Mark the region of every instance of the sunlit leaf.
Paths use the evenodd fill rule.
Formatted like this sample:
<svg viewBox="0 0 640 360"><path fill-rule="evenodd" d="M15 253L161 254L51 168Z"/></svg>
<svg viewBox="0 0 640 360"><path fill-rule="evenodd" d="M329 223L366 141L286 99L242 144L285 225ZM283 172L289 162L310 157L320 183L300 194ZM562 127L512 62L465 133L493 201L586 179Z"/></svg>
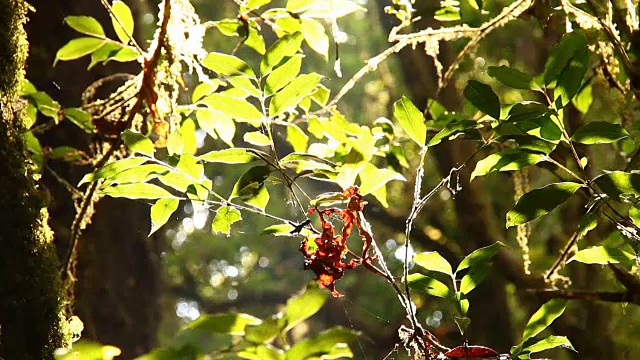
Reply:
<svg viewBox="0 0 640 360"><path fill-rule="evenodd" d="M262 96L262 92L259 90L251 79L247 77L237 76L231 76L226 79L234 88L243 91L248 95L258 98Z"/></svg>
<svg viewBox="0 0 640 360"><path fill-rule="evenodd" d="M121 172L125 170L133 168L138 166L148 160L147 158L139 157L131 157L107 164L94 173L89 173L84 176L81 180L78 185L79 186L85 183L101 179L108 179Z"/></svg>
<svg viewBox="0 0 640 360"><path fill-rule="evenodd" d="M330 19L343 17L357 11L365 11L367 10L353 1L347 0L334 0L330 1L314 1L308 6L304 12L305 17Z"/></svg>
<svg viewBox="0 0 640 360"><path fill-rule="evenodd" d="M307 359L312 357L319 358L334 351L335 347L341 344L346 344L355 340L359 334L355 331L338 326L322 332L319 335L305 339L296 343L286 352L286 360L292 360Z"/></svg>
<svg viewBox="0 0 640 360"><path fill-rule="evenodd" d="M148 138L140 133L129 130L125 130L121 135L121 137L126 146L131 150L131 152L144 154L146 155L153 156L154 150L154 146L152 141Z"/></svg>
<svg viewBox="0 0 640 360"><path fill-rule="evenodd" d="M423 291L433 296L444 298L453 298L453 292L448 286L436 279L427 276L422 274L415 273L408 276L407 281L410 287L414 289L419 291Z"/></svg>
<svg viewBox="0 0 640 360"><path fill-rule="evenodd" d="M90 35L98 37L105 37L104 31L101 25L95 18L88 16L67 16L64 20L70 27L77 31L86 35Z"/></svg>
<svg viewBox="0 0 640 360"><path fill-rule="evenodd" d="M317 313L322 307L327 300L328 292L323 289L321 289L314 287L309 287L301 294L293 297L288 300L282 313L287 325L284 330L285 332L291 329L298 324Z"/></svg>
<svg viewBox="0 0 640 360"><path fill-rule="evenodd" d="M207 333L211 333L235 335L241 336L245 334L246 327L250 325L258 325L262 322L260 319L248 314L238 313L239 314L229 313L223 313L225 314L207 315L202 315L196 320L183 327L181 331L190 330L196 330Z"/></svg>
<svg viewBox="0 0 640 360"><path fill-rule="evenodd" d="M477 287L486 277L489 273L491 269L491 263L487 262L480 263L482 264L471 267L467 273L462 277L459 288L459 291L463 293L463 294L467 294Z"/></svg>
<svg viewBox="0 0 640 360"><path fill-rule="evenodd" d="M515 171L538 163L542 161L546 161L547 156L545 155L524 151L518 148L513 149L507 149L498 153L492 154L477 163L475 168L471 175L471 180L479 176L483 176L496 171Z"/></svg>
<svg viewBox="0 0 640 360"><path fill-rule="evenodd" d="M238 99L225 94L218 93L214 93L207 96L203 99L201 101L205 103L213 110L238 120L244 120L249 121L262 119L263 115L259 110L247 101Z"/></svg>
<svg viewBox="0 0 640 360"><path fill-rule="evenodd" d="M204 154L199 157L199 159L208 162L234 164L247 163L259 159L254 153L246 149L242 148L233 148L216 151L212 151Z"/></svg>
<svg viewBox="0 0 640 360"><path fill-rule="evenodd" d="M238 197L242 198L244 201L262 209L264 209L269 198L268 192L266 190L264 183L271 171L268 166L255 166L250 169L241 176L234 186L230 199Z"/></svg>
<svg viewBox="0 0 640 360"><path fill-rule="evenodd" d="M589 52L586 45L577 49L558 77L554 95L556 98L560 97L562 106L564 106L570 102L578 92L581 86L585 74L589 65Z"/></svg>
<svg viewBox="0 0 640 360"><path fill-rule="evenodd" d="M594 264L623 263L628 261L634 259L634 255L615 247L607 246L596 246L578 251L574 256L570 258L567 262L575 261L587 264Z"/></svg>
<svg viewBox="0 0 640 360"><path fill-rule="evenodd" d="M103 360L111 360L121 355L121 350L113 345L104 345L83 339L74 343L72 348L68 352L63 355L56 355L55 360L71 360L80 359Z"/></svg>
<svg viewBox="0 0 640 360"><path fill-rule="evenodd" d="M62 111L66 119L67 119L84 131L89 134L95 133L95 129L92 123L92 119L90 114L83 110L79 108L66 108Z"/></svg>
<svg viewBox="0 0 640 360"><path fill-rule="evenodd" d="M77 59L89 54L99 49L105 42L105 40L100 39L92 37L80 37L82 38L77 38L70 41L57 51L54 62L54 66L59 60L65 61Z"/></svg>
<svg viewBox="0 0 640 360"><path fill-rule="evenodd" d="M203 130L213 138L217 139L218 137L230 146L233 146L233 140L236 130L236 124L230 116L221 113L210 109L200 109L196 111L196 118L201 129Z"/></svg>
<svg viewBox="0 0 640 360"><path fill-rule="evenodd" d="M367 172L366 169L360 172L359 175L361 181L360 190L360 194L365 195L373 192L379 188L385 186L388 182L393 180L406 181L406 179L400 174L392 170L382 168L384 169L375 169L371 172Z"/></svg>
<svg viewBox="0 0 640 360"><path fill-rule="evenodd" d="M571 182L560 182L551 184L541 188L533 190L521 196L514 208L507 213L507 227L509 227L528 222L546 214L564 202L576 191L584 185Z"/></svg>
<svg viewBox="0 0 640 360"><path fill-rule="evenodd" d="M211 52L201 62L203 66L221 75L232 76L244 76L255 77L255 73L253 71L247 64L247 63L235 56L222 53Z"/></svg>
<svg viewBox="0 0 640 360"><path fill-rule="evenodd" d="M584 85L578 94L572 99L572 103L576 109L582 113L582 114L586 114L591 106L593 102L593 87L591 83Z"/></svg>
<svg viewBox="0 0 640 360"><path fill-rule="evenodd" d="M452 268L448 261L437 252L424 252L417 254L413 257L413 261L418 265L429 271L434 271L444 273L450 276L453 276Z"/></svg>
<svg viewBox="0 0 640 360"><path fill-rule="evenodd" d="M152 225L151 230L149 236L155 232L163 226L170 218L173 213L177 210L179 203L179 199L171 198L157 200L151 208L151 212L150 216Z"/></svg>
<svg viewBox="0 0 640 360"><path fill-rule="evenodd" d="M503 247L505 246L502 242L498 241L493 244L473 251L473 252L468 255L461 261L456 270L456 273L465 269L470 268L483 263L488 263L493 256Z"/></svg>
<svg viewBox="0 0 640 360"><path fill-rule="evenodd" d="M529 320L524 330L522 338L522 343L535 336L544 330L556 319L563 313L566 307L567 301L563 299L552 299L540 307L540 309L535 312Z"/></svg>
<svg viewBox="0 0 640 360"><path fill-rule="evenodd" d="M311 93L315 88L322 77L321 75L314 73L309 74L304 74L297 77L281 90L272 97L269 106L269 113L271 117L274 117L292 109L296 107L300 101Z"/></svg>
<svg viewBox="0 0 640 360"><path fill-rule="evenodd" d="M267 146L271 145L271 139L266 135L259 131L255 131L253 132L248 132L243 135L243 137L244 141L257 146Z"/></svg>
<svg viewBox="0 0 640 360"><path fill-rule="evenodd" d="M294 124L292 122L287 128L287 135L286 140L290 143L293 148L295 152L304 152L307 150L307 146L309 138L304 131Z"/></svg>
<svg viewBox="0 0 640 360"><path fill-rule="evenodd" d="M475 131L477 133L478 128L482 127L482 125L476 121L472 120L455 120L445 125L446 126L429 140L428 146L434 146L446 140L450 140L462 134L473 132Z"/></svg>
<svg viewBox="0 0 640 360"><path fill-rule="evenodd" d="M551 51L545 65L544 74L544 82L546 86L557 80L567 65L568 65L578 49L585 48L587 44L587 39L583 32L579 30L564 34L562 38Z"/></svg>
<svg viewBox="0 0 640 360"><path fill-rule="evenodd" d="M212 223L212 232L217 233L229 234L231 229L231 225L243 219L242 218L240 211L233 207L224 205L220 207L216 212L216 215Z"/></svg>
<svg viewBox="0 0 640 360"><path fill-rule="evenodd" d="M131 183L129 184L118 184L114 186L108 186L102 189L101 192L112 197L122 197L132 199L151 199L174 198L176 197L163 188L156 185L145 183Z"/></svg>
<svg viewBox="0 0 640 360"><path fill-rule="evenodd" d="M607 122L590 122L576 130L571 139L576 142L587 144L593 144L612 143L627 137L630 135L621 125Z"/></svg>
<svg viewBox="0 0 640 360"><path fill-rule="evenodd" d="M512 88L526 90L534 88L533 80L531 76L520 71L519 70L502 65L503 66L492 66L488 67L487 71L488 75L503 83L503 84Z"/></svg>
<svg viewBox="0 0 640 360"><path fill-rule="evenodd" d="M260 74L266 75L286 57L292 56L297 53L301 46L303 35L299 32L288 34L282 37L271 46L265 54L260 64Z"/></svg>
<svg viewBox="0 0 640 360"><path fill-rule="evenodd" d="M301 67L302 55L297 54L288 59L284 64L273 71L267 76L265 86L265 95L271 95L275 93L291 82L298 74Z"/></svg>
<svg viewBox="0 0 640 360"><path fill-rule="evenodd" d="M248 35L244 43L247 46L251 48L261 55L264 55L266 51L266 47L264 38L260 30L259 31L259 26L256 20L251 19L249 22Z"/></svg>
<svg viewBox="0 0 640 360"><path fill-rule="evenodd" d="M393 113L395 118L408 136L420 146L424 146L426 142L426 128L424 116L423 116L421 111L412 103L410 99L404 96L402 98L394 103L394 108Z"/></svg>
<svg viewBox="0 0 640 360"><path fill-rule="evenodd" d="M616 200L623 200L628 196L636 198L640 197L640 173L632 173L620 171L614 171L612 172L608 172L595 178L593 182L606 194Z"/></svg>
<svg viewBox="0 0 640 360"><path fill-rule="evenodd" d="M123 44L128 44L132 40L134 28L134 19L131 11L129 7L122 1L117 0L113 2L111 6L112 14L111 13L112 24L117 36Z"/></svg>
<svg viewBox="0 0 640 360"><path fill-rule="evenodd" d="M329 43L329 38L326 33L323 25L318 20L307 18L302 20L301 25L301 31L307 44L315 51L321 55L326 61L328 59Z"/></svg>
<svg viewBox="0 0 640 360"><path fill-rule="evenodd" d="M489 85L487 85L475 80L469 80L468 84L463 93L465 98L479 110L489 115L495 119L500 119L500 103L498 97Z"/></svg>
<svg viewBox="0 0 640 360"><path fill-rule="evenodd" d="M573 351L577 351L575 349L567 337L563 336L557 336L551 335L546 338L539 341L523 349L523 352L527 352L531 354L558 347L562 347Z"/></svg>

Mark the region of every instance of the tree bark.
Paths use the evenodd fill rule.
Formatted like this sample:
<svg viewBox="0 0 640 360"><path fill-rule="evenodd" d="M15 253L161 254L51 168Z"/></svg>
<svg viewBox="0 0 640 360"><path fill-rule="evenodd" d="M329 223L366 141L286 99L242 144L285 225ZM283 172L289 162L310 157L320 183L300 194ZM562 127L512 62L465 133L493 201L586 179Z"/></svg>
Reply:
<svg viewBox="0 0 640 360"><path fill-rule="evenodd" d="M53 235L47 223L48 215L35 179L35 172L26 155L21 133L25 130L23 122L23 104L19 103L18 96L24 74L24 66L27 55L28 44L23 26L28 8L27 2L16 0L2 0L0 4L0 77L0 158L3 162L0 178L0 359L52 359L54 350L63 345L64 339L61 320L61 289L58 269L59 265L53 244Z"/></svg>

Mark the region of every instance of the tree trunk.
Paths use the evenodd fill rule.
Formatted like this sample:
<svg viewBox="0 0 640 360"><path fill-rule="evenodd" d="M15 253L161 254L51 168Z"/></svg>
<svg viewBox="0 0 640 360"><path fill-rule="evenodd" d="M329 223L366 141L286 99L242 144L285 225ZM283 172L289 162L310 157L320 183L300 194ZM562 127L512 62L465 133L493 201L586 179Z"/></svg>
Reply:
<svg viewBox="0 0 640 360"><path fill-rule="evenodd" d="M0 178L0 359L51 359L56 348L63 346L61 318L61 299L59 265L53 244L53 235L47 223L48 214L36 183L33 168L28 161L20 135L24 130L22 104L18 102L18 95L23 77L28 45L23 26L28 6L23 0L3 0L0 4L0 77L0 157L3 163Z"/></svg>
<svg viewBox="0 0 640 360"><path fill-rule="evenodd" d="M96 212L91 223L79 239L75 294L75 313L84 322L85 328L82 337L118 347L122 350L122 359L129 359L144 354L155 346L157 330L161 319L160 237L147 237L150 227L149 206L129 200L104 198L96 205ZM65 107L79 106L81 93L93 82L110 74L125 72L135 74L141 70L137 63L97 65L89 71L87 58L52 65L57 50L70 40L82 36L63 23L64 17L72 15L86 15L95 17L102 25L108 36L115 38L108 13L98 1L66 1L32 0L35 11L26 27L31 40L33 54L28 63L28 77L38 89L46 92ZM75 212L71 195L50 171L45 171L43 177L52 198L51 215L59 256L68 252L70 240L70 228ZM44 134L41 140L43 145L52 147L66 145L86 151L95 139L64 120L59 126ZM92 168L72 166L62 162L51 161L48 165L74 186ZM138 18L140 2L125 1L133 10L134 18ZM143 28L142 21L136 21L136 33Z"/></svg>

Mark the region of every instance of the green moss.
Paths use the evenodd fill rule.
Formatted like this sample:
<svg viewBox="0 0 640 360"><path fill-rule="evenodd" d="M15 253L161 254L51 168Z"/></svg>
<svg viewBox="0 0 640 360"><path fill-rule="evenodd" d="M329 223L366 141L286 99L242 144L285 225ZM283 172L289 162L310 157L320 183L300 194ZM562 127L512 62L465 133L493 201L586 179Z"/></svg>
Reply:
<svg viewBox="0 0 640 360"><path fill-rule="evenodd" d="M11 359L51 359L55 349L65 344L61 318L61 283L59 275L59 264L52 241L53 235L47 223L48 214L40 197L36 182L19 134L23 131L22 113L15 104L20 84L24 76L24 65L27 54L28 44L23 27L28 7L24 1L14 0L0 0L0 116L0 158L3 164L0 179L0 358Z"/></svg>

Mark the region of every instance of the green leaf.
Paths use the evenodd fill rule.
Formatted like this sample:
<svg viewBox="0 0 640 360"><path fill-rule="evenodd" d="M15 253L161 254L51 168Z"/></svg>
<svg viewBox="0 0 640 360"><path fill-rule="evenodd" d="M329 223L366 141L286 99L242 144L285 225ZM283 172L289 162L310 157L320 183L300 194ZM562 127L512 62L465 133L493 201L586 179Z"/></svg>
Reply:
<svg viewBox="0 0 640 360"><path fill-rule="evenodd" d="M273 71L267 76L265 86L265 93L267 96L275 94L279 90L286 86L288 84L299 74L303 55L297 54L288 59L284 64Z"/></svg>
<svg viewBox="0 0 640 360"><path fill-rule="evenodd" d="M634 198L640 197L640 173L631 173L619 171L615 171L611 172L608 172L595 178L593 182L605 193L612 198L618 200L624 200L630 196Z"/></svg>
<svg viewBox="0 0 640 360"><path fill-rule="evenodd" d="M247 77L236 76L232 76L227 78L227 80L234 88L245 92L248 96L252 96L258 98L262 96L262 92L258 89L251 79Z"/></svg>
<svg viewBox="0 0 640 360"><path fill-rule="evenodd" d="M293 225L289 224L275 224L277 225L272 225L267 227L262 230L260 234L263 235L286 236L292 235L291 234L291 233L295 228Z"/></svg>
<svg viewBox="0 0 640 360"><path fill-rule="evenodd" d="M203 130L213 138L217 139L218 137L230 146L233 146L233 140L236 130L236 125L231 117L210 109L200 109L196 111L196 118L201 129Z"/></svg>
<svg viewBox="0 0 640 360"><path fill-rule="evenodd" d="M248 36L244 44L254 50L259 54L264 55L266 51L265 41L259 28L259 26L256 20L251 19L249 22L249 27Z"/></svg>
<svg viewBox="0 0 640 360"><path fill-rule="evenodd" d="M487 262L484 262L476 266L471 267L467 273L462 277L460 284L459 291L466 295L478 286L486 277L489 273L491 269L491 264Z"/></svg>
<svg viewBox="0 0 640 360"><path fill-rule="evenodd" d="M77 59L89 54L99 49L105 42L105 40L100 39L92 37L80 37L82 38L77 38L70 41L57 51L53 66L60 60L65 61Z"/></svg>
<svg viewBox="0 0 640 360"><path fill-rule="evenodd" d="M630 260L634 259L634 255L615 247L607 246L595 246L590 248L578 251L574 256L570 258L567 262L576 261L587 264L601 264L605 265L611 263L625 263Z"/></svg>
<svg viewBox="0 0 640 360"><path fill-rule="evenodd" d="M225 94L218 93L214 93L207 96L201 101L208 105L213 110L238 120L255 121L262 119L263 115L257 108L245 100L238 99Z"/></svg>
<svg viewBox="0 0 640 360"><path fill-rule="evenodd" d="M60 356L56 355L54 359L58 360L90 359L103 360L112 360L120 355L121 355L121 350L114 346L100 344L82 339L79 341L74 343L72 349L65 354Z"/></svg>
<svg viewBox="0 0 640 360"><path fill-rule="evenodd" d="M513 105L509 111L506 121L515 123L528 120L534 120L542 118L550 114L548 106L539 102L533 101L522 101Z"/></svg>
<svg viewBox="0 0 640 360"><path fill-rule="evenodd" d="M129 184L120 184L113 186L109 186L100 190L101 192L112 197L123 197L131 199L151 199L174 198L176 197L163 188L156 185L145 183L133 183Z"/></svg>
<svg viewBox="0 0 640 360"><path fill-rule="evenodd" d="M492 66L488 67L487 71L488 75L494 78L503 84L509 87L516 89L521 89L526 90L535 88L533 80L531 76L520 71L516 69L508 67L503 65L498 67L496 66Z"/></svg>
<svg viewBox="0 0 640 360"><path fill-rule="evenodd" d="M551 51L545 65L544 74L544 81L545 85L549 85L557 80L565 68L570 62L578 49L585 48L587 44L587 39L583 32L579 30L568 33L566 33L559 42Z"/></svg>
<svg viewBox="0 0 640 360"><path fill-rule="evenodd" d="M130 157L110 163L104 166L97 171L93 173L89 173L84 176L81 180L78 185L79 186L85 183L101 179L108 179L125 170L133 168L138 166L147 161L147 158L139 157Z"/></svg>
<svg viewBox="0 0 640 360"><path fill-rule="evenodd" d="M134 32L134 20L130 8L122 1L114 1L111 6L112 13L111 15L113 27L115 31L117 36L123 44L128 44L133 38Z"/></svg>
<svg viewBox="0 0 640 360"><path fill-rule="evenodd" d="M607 122L591 122L576 130L571 139L576 142L587 144L597 144L612 143L627 137L630 135L621 125Z"/></svg>
<svg viewBox="0 0 640 360"><path fill-rule="evenodd" d="M493 244L476 250L466 256L458 266L455 273L457 273L467 268L471 268L479 264L488 263L493 256L499 251L501 247L505 247L504 243L498 241Z"/></svg>
<svg viewBox="0 0 640 360"><path fill-rule="evenodd" d="M29 151L34 154L41 155L43 153L41 144L37 137L34 135L32 131L28 131L24 133L23 133L21 137L28 151Z"/></svg>
<svg viewBox="0 0 640 360"><path fill-rule="evenodd" d="M253 70L249 67L247 63L235 56L222 53L211 52L201 61L202 65L220 75L233 76L242 76L255 77Z"/></svg>
<svg viewBox="0 0 640 360"><path fill-rule="evenodd" d="M123 141L130 150L134 153L139 153L147 155L153 157L154 150L154 146L152 141L148 138L140 133L129 130L125 130L121 135Z"/></svg>
<svg viewBox="0 0 640 360"><path fill-rule="evenodd" d="M290 143L293 148L295 152L304 152L307 150L307 146L309 138L305 132L296 125L290 122L287 127L287 131L286 140Z"/></svg>
<svg viewBox="0 0 640 360"><path fill-rule="evenodd" d="M196 129L195 122L190 118L186 118L182 123L180 127L180 133L182 140L183 144L183 148L182 153L193 154L197 151Z"/></svg>
<svg viewBox="0 0 640 360"><path fill-rule="evenodd" d="M268 166L255 166L250 169L241 176L234 186L230 199L241 197L246 202L259 208L264 209L269 198L268 192L266 190L264 183L271 171Z"/></svg>
<svg viewBox="0 0 640 360"><path fill-rule="evenodd" d="M241 148L232 148L221 150L208 152L200 156L199 159L208 162L220 163L233 164L248 163L255 160L260 159L253 152L247 149Z"/></svg>
<svg viewBox="0 0 640 360"><path fill-rule="evenodd" d="M260 72L262 75L266 75L286 57L292 56L297 53L301 46L303 35L299 31L294 33L285 35L273 44L264 55L260 65Z"/></svg>
<svg viewBox="0 0 640 360"><path fill-rule="evenodd" d="M357 338L358 333L352 330L337 326L323 332L316 336L305 339L296 343L286 352L286 360L293 360L321 358L326 355L336 351L336 347L353 341ZM336 357L327 357L331 359Z"/></svg>
<svg viewBox="0 0 640 360"><path fill-rule="evenodd" d="M483 176L496 171L515 171L547 160L547 156L541 154L533 153L516 148L512 149L507 149L495 154L490 155L477 163L475 168L470 177L471 181L478 176Z"/></svg>
<svg viewBox="0 0 640 360"><path fill-rule="evenodd" d="M315 0L288 0L286 4L286 10L289 12L296 13L300 13L308 9L310 6Z"/></svg>
<svg viewBox="0 0 640 360"><path fill-rule="evenodd" d="M558 77L556 87L554 94L556 98L560 97L562 106L564 106L570 102L578 92L581 87L582 81L589 65L589 52L586 46L577 49L574 55L566 65Z"/></svg>
<svg viewBox="0 0 640 360"><path fill-rule="evenodd" d="M151 208L151 216L150 214L152 225L151 230L149 236L155 232L163 226L169 220L171 216L177 209L179 205L179 199L171 198L157 200L155 204Z"/></svg>
<svg viewBox="0 0 640 360"><path fill-rule="evenodd" d="M544 330L556 319L563 313L566 307L567 301L563 299L553 299L541 306L541 307L529 320L523 332L522 343L523 343L537 335Z"/></svg>
<svg viewBox="0 0 640 360"><path fill-rule="evenodd" d="M326 62L328 58L329 46L329 38L326 33L323 25L318 21L313 19L307 18L303 18L301 24L301 31L307 44L315 51L321 55L322 55Z"/></svg>
<svg viewBox="0 0 640 360"><path fill-rule="evenodd" d="M295 326L312 316L319 311L327 300L328 292L323 289L320 289L316 287L309 287L301 294L293 297L288 300L282 313L287 325L286 326L283 331L287 332Z"/></svg>
<svg viewBox="0 0 640 360"><path fill-rule="evenodd" d="M572 99L572 103L576 109L582 113L582 114L586 114L591 106L593 102L593 87L591 83L586 84L588 85L583 86L577 96Z"/></svg>
<svg viewBox="0 0 640 360"><path fill-rule="evenodd" d="M248 132L243 135L243 137L244 141L257 146L267 146L271 145L271 141L269 137L266 135L259 131L256 131L252 132Z"/></svg>
<svg viewBox="0 0 640 360"><path fill-rule="evenodd" d="M84 34L102 38L106 37L103 29L101 25L95 18L88 16L67 16L64 20L70 27L79 32Z"/></svg>
<svg viewBox="0 0 640 360"><path fill-rule="evenodd" d="M406 181L406 179L400 174L395 171L388 169L376 169L372 171L366 171L366 169L360 172L359 175L361 181L360 188L360 194L365 195L369 194L386 185L388 182L393 180Z"/></svg>
<svg viewBox="0 0 640 360"><path fill-rule="evenodd" d="M574 351L576 351L567 337L563 336L557 336L551 335L546 338L539 341L523 349L523 352L527 352L531 354L558 347L562 347Z"/></svg>
<svg viewBox="0 0 640 360"><path fill-rule="evenodd" d="M273 96L269 104L269 114L272 118L296 107L302 99L309 95L316 87L322 77L321 75L314 73L309 74L304 74L297 77L281 90Z"/></svg>
<svg viewBox="0 0 640 360"><path fill-rule="evenodd" d="M147 182L162 175L169 173L171 169L165 166L158 164L143 164L138 166L122 171L106 179L108 185L139 182Z"/></svg>
<svg viewBox="0 0 640 360"><path fill-rule="evenodd" d="M466 99L479 110L489 115L495 119L500 119L500 103L498 97L494 92L490 86L474 80L469 80L468 84L463 93Z"/></svg>
<svg viewBox="0 0 640 360"><path fill-rule="evenodd" d="M93 125L91 115L87 112L79 108L66 108L62 111L66 119L67 119L84 131L89 134L95 133L95 129Z"/></svg>
<svg viewBox="0 0 640 360"><path fill-rule="evenodd" d="M82 152L75 148L67 146L61 146L52 149L48 156L50 158L57 159L61 159L65 161L73 162L75 161L79 161L83 159Z"/></svg>
<svg viewBox="0 0 640 360"><path fill-rule="evenodd" d="M453 298L453 292L448 286L436 279L427 276L422 274L415 273L408 276L407 281L410 287L414 289L419 291L423 291L433 296L444 298Z"/></svg>
<svg viewBox="0 0 640 360"><path fill-rule="evenodd" d="M551 184L541 188L533 190L521 196L513 209L508 212L506 217L507 227L509 227L528 222L546 214L564 202L576 191L584 185L572 182L561 182Z"/></svg>
<svg viewBox="0 0 640 360"><path fill-rule="evenodd" d="M410 99L404 96L402 98L394 103L394 108L393 113L395 118L408 136L420 146L424 146L426 142L426 128L424 116L416 106L412 103Z"/></svg>
<svg viewBox="0 0 640 360"><path fill-rule="evenodd" d="M417 254L413 257L413 261L418 265L429 271L434 271L443 273L453 277L453 273L452 268L448 261L437 252L424 252Z"/></svg>
<svg viewBox="0 0 640 360"><path fill-rule="evenodd" d="M331 19L340 18L357 11L366 11L366 9L352 1L348 0L334 0L330 1L313 1L304 13L304 17Z"/></svg>
<svg viewBox="0 0 640 360"><path fill-rule="evenodd" d="M467 133L471 131L478 131L475 129L482 127L482 125L476 121L472 120L454 120L446 125L442 130L432 137L428 144L429 147L434 146L440 143L445 140L451 140L461 134Z"/></svg>
<svg viewBox="0 0 640 360"><path fill-rule="evenodd" d="M188 153L183 153L180 157L178 162L176 166L176 170L186 175L190 178L192 182L200 182L204 177L204 166L198 162L200 159Z"/></svg>
<svg viewBox="0 0 640 360"><path fill-rule="evenodd" d="M190 323L181 329L181 332L194 330L206 333L224 334L242 336L245 334L245 329L250 325L258 325L262 323L260 319L251 315L240 313L236 314L232 313L223 313L225 314L207 315L202 315L196 320Z"/></svg>
<svg viewBox="0 0 640 360"><path fill-rule="evenodd" d="M216 211L216 215L212 223L212 231L215 233L222 233L228 235L230 235L231 225L243 219L242 218L240 211L233 207L223 205Z"/></svg>

